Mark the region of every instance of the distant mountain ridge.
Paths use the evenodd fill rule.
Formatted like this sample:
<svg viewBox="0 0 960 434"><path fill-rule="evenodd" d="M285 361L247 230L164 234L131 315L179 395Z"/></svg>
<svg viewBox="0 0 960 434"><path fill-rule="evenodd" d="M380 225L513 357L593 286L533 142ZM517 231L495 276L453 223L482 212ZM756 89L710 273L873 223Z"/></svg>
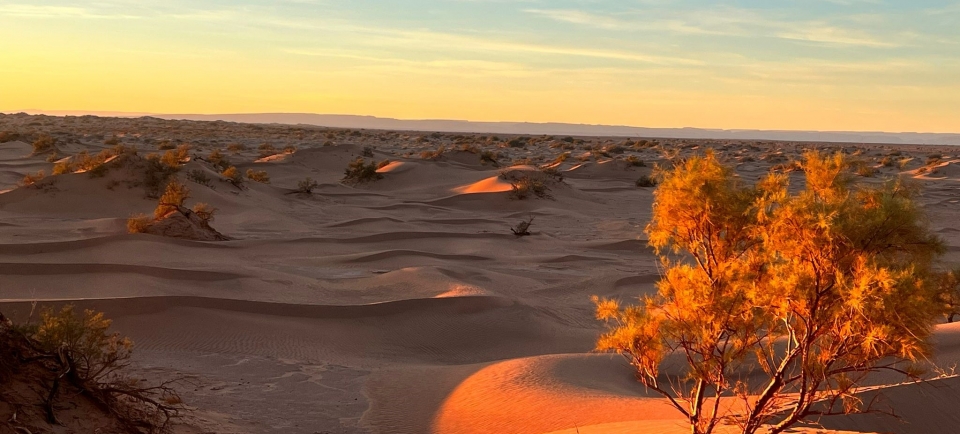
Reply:
<svg viewBox="0 0 960 434"><path fill-rule="evenodd" d="M157 114L109 112L108 116L136 117L145 115L170 120L224 121L246 123L306 125L340 128L467 133L539 135L634 137L734 140L763 140L809 142L867 143L949 145L960 145L960 133L869 132L760 130L736 130L689 128L656 128L559 123L497 122L483 122L456 120L405 120L368 116L294 113L199 114ZM83 114L84 112L46 111L50 114ZM96 115L106 115L106 112L87 112ZM36 114L44 111L30 110Z"/></svg>
<svg viewBox="0 0 960 434"><path fill-rule="evenodd" d="M953 145L960 145L960 134L936 133L841 132L701 129L697 128L661 128L555 123L501 122L483 122L452 120L403 120L370 116L283 113L217 114L208 115L186 114L153 115L165 119L200 120L210 121L217 120L248 123L300 124L341 128L503 134L636 137L657 138L724 139L823 142Z"/></svg>

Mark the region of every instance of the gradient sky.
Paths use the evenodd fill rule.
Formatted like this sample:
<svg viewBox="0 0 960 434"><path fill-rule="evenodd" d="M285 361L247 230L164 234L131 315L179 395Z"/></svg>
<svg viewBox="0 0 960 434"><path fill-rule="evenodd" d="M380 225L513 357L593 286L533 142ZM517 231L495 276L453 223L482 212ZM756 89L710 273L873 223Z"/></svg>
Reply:
<svg viewBox="0 0 960 434"><path fill-rule="evenodd" d="M360 114L388 117L613 124L656 127L679 127L960 132L960 0L766 0L709 2L700 0L405 0L288 0L284 1L170 0L106 0L83 2L63 0L0 0L0 112L27 109L191 113L289 112Z"/></svg>

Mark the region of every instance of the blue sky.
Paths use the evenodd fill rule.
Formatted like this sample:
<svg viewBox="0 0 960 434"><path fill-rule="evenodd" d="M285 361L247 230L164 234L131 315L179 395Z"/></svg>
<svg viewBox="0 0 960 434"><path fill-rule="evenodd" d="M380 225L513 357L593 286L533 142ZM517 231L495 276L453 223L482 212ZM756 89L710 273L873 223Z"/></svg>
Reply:
<svg viewBox="0 0 960 434"><path fill-rule="evenodd" d="M280 111L367 114L405 118L548 121L641 125L746 128L960 131L960 1L809 0L805 1L519 1L497 0L400 1L157 1L102 0L89 2L0 0L0 49L10 61L0 66L1 111L28 108L212 113Z"/></svg>

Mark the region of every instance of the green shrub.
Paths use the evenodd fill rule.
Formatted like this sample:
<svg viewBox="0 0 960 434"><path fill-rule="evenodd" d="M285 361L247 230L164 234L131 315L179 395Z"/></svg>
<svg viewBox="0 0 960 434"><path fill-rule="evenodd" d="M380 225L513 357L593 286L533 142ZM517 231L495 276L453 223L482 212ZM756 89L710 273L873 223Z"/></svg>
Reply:
<svg viewBox="0 0 960 434"><path fill-rule="evenodd" d="M383 178L383 174L377 173L378 164L373 162L367 163L362 157L359 157L350 163L345 171L344 182L355 183L359 183L378 180Z"/></svg>

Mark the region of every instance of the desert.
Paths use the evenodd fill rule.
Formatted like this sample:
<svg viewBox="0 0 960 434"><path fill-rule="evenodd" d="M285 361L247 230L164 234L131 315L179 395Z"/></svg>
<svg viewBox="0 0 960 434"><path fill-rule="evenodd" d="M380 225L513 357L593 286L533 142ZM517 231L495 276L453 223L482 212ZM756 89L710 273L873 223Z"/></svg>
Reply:
<svg viewBox="0 0 960 434"><path fill-rule="evenodd" d="M657 168L712 151L749 183L813 150L844 153L855 163L855 177L866 185L897 177L914 183L931 231L945 242L941 264L960 264L960 154L955 146L619 137L585 137L343 129L311 126L107 117L0 114L0 311L14 322L36 320L37 311L69 305L104 313L116 331L134 342L129 374L151 383L173 378L183 406L168 429L177 433L569 433L690 432L685 420L661 397L645 389L624 357L595 350L601 329L590 296L631 300L654 293L663 273L644 230L651 218ZM809 432L951 433L959 426L960 383L952 370L960 360L960 327L943 318L933 331L932 365L944 370L922 382L893 381L881 375L856 392L861 399L879 401L896 413L825 416ZM65 403L59 427L48 425L30 409L12 423L16 408L0 396L0 432L95 432L98 422ZM171 179L190 190L185 199L154 219L153 213ZM158 179L151 178L167 155L176 169ZM128 221L142 213L145 226L133 231Z"/></svg>

